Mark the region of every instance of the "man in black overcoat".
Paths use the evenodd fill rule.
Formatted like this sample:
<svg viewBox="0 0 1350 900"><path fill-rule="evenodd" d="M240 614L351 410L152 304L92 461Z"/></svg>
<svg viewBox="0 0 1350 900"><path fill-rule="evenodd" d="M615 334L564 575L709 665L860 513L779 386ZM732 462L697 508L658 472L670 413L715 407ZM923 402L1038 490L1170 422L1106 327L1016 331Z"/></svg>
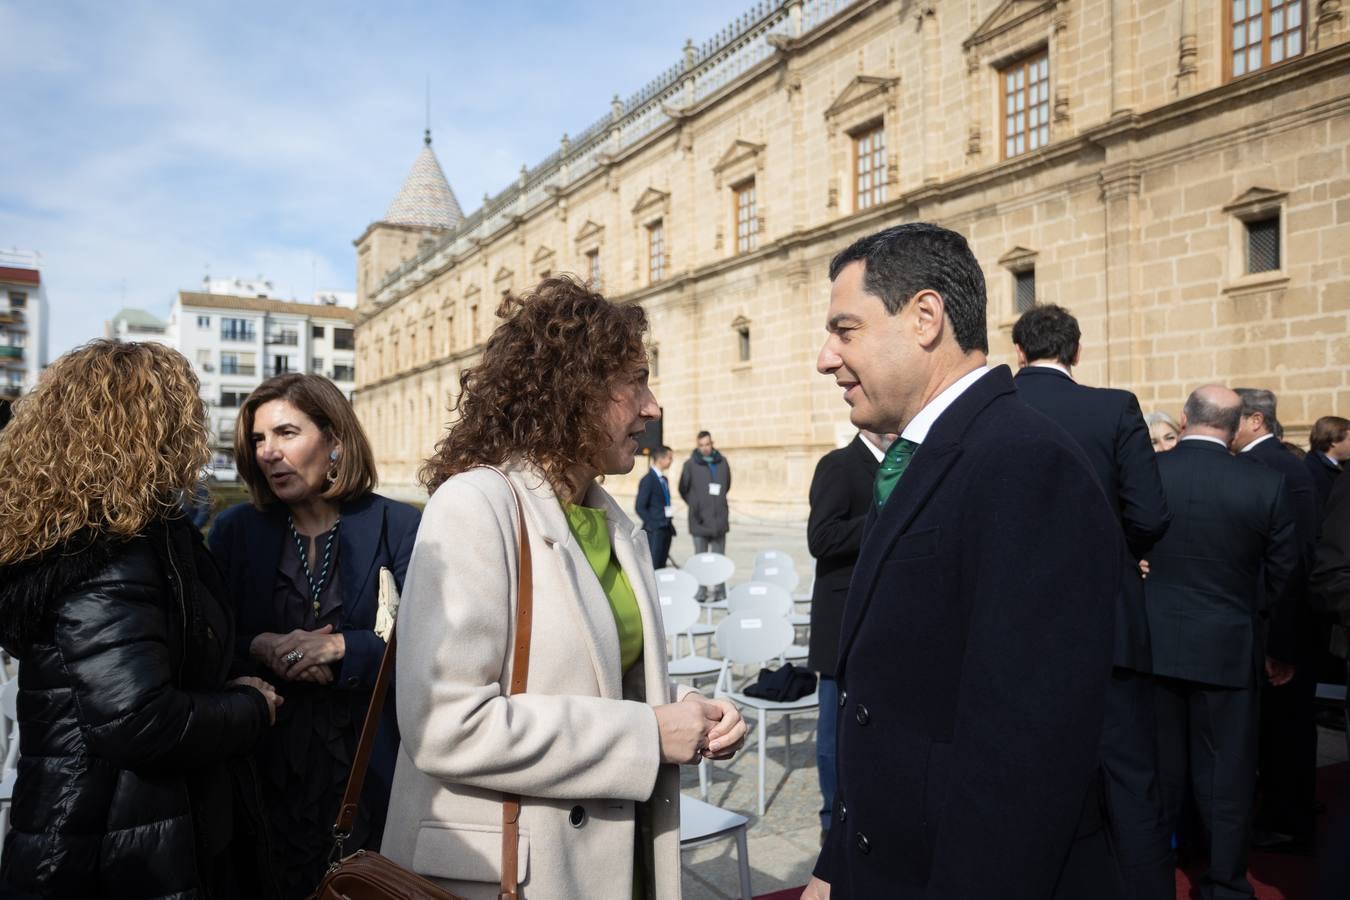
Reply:
<svg viewBox="0 0 1350 900"><path fill-rule="evenodd" d="M819 674L818 693L821 709L834 710L838 697L836 675L840 629L850 580L862 541L864 524L873 502L873 483L881 458L895 436L861 431L847 446L829 452L817 464L809 491L810 510L807 528L808 549L816 562L812 599L808 665ZM835 716L821 716L817 732L817 767L822 799L820 814L822 835L829 830L835 790L836 764Z"/></svg>
<svg viewBox="0 0 1350 900"><path fill-rule="evenodd" d="M1203 900L1251 898L1254 892L1246 876L1256 772L1258 686L1265 673L1276 671L1265 652L1266 622L1299 564L1294 517L1281 474L1230 455L1229 448L1239 422L1240 400L1233 390L1210 384L1193 391L1182 412L1182 436L1176 447L1157 460L1173 522L1149 556L1150 571L1145 587L1156 682L1155 708L1158 718L1159 774L1168 829L1176 828L1189 781L1208 840L1209 869L1199 879Z"/></svg>
<svg viewBox="0 0 1350 900"><path fill-rule="evenodd" d="M1261 464L1284 475L1285 489L1294 511L1299 564L1287 583L1286 594L1270 630L1267 654L1273 661L1270 681L1262 687L1259 713L1260 749L1258 765L1261 802L1258 809L1254 845L1267 850L1311 851L1314 837L1317 742L1315 699L1317 679L1316 665L1328 635L1312 611L1307 591L1307 577L1312 569L1321 517L1316 487L1307 467L1278 438L1277 400L1273 393L1264 389L1236 388L1242 404L1238 430L1231 446L1241 457Z"/></svg>
<svg viewBox="0 0 1350 900"><path fill-rule="evenodd" d="M1021 366L1014 380L1021 398L1065 429L1084 450L1117 517L1128 549L1116 610L1116 628L1112 675L1108 691L1101 755L1108 829L1128 900L1175 900L1175 883L1169 833L1165 832L1157 773L1151 654L1142 578L1138 564L1165 532L1171 519L1163 493L1149 433L1135 396L1129 391L1078 385L1070 371L1079 362L1081 333L1078 322L1066 309L1049 304L1035 307L1021 316L1011 332Z"/></svg>
<svg viewBox="0 0 1350 900"><path fill-rule="evenodd" d="M1117 879L1102 825L1097 764L1124 547L1114 515L1081 450L1066 433L1019 399L1007 367L987 368L986 297L982 271L962 236L934 225L911 222L857 241L834 259L826 341L816 365L843 389L853 425L880 433L899 433L878 470L871 512L847 599L838 660L838 785L833 822L804 898L890 898L894 900L1041 900L1115 897Z"/></svg>

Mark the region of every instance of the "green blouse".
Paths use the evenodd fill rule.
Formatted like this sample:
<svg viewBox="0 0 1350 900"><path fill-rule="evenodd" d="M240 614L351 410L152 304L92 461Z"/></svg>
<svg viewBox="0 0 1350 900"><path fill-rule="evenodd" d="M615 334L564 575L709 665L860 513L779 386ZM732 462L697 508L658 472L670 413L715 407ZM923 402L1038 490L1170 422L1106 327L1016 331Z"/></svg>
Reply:
<svg viewBox="0 0 1350 900"><path fill-rule="evenodd" d="M614 555L604 510L564 502L564 510L572 533L581 547L607 598L614 616L619 638L622 671L626 673L641 657L643 648L643 635L641 614L631 584Z"/></svg>

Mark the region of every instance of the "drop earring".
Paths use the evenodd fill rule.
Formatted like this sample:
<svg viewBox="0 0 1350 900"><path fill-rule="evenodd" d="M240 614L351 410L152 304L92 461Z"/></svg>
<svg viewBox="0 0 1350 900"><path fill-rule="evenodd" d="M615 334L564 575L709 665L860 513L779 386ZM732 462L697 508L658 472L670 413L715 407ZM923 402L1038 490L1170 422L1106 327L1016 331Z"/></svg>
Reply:
<svg viewBox="0 0 1350 900"><path fill-rule="evenodd" d="M326 480L331 484L337 480L338 470L337 464L338 456L338 451L334 449L329 453L330 466L326 474Z"/></svg>

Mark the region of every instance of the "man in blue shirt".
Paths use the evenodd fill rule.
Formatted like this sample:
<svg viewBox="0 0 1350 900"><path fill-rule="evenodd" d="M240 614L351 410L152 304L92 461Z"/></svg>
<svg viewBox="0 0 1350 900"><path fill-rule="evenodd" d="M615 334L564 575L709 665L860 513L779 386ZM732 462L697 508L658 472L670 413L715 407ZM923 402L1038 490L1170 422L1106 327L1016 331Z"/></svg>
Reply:
<svg viewBox="0 0 1350 900"><path fill-rule="evenodd" d="M654 567L659 569L667 565L670 546L675 533L673 521L674 511L669 484L665 473L670 467L674 458L670 447L662 445L653 455L651 467L640 483L635 508L646 531Z"/></svg>

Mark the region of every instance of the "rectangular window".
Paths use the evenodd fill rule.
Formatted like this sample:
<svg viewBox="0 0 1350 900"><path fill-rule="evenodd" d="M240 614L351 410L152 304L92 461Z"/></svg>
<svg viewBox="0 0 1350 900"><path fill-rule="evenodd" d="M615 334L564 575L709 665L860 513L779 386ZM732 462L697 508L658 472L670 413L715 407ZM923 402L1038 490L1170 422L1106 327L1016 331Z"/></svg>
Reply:
<svg viewBox="0 0 1350 900"><path fill-rule="evenodd" d="M208 315L200 315L196 317L197 327L201 329L210 329L211 317Z"/></svg>
<svg viewBox="0 0 1350 900"><path fill-rule="evenodd" d="M349 382L355 380L354 369L354 364L341 364L335 363L333 367L332 380L342 382Z"/></svg>
<svg viewBox="0 0 1350 900"><path fill-rule="evenodd" d="M654 379L659 378L660 372L660 358L659 347L653 345L649 350L649 378Z"/></svg>
<svg viewBox="0 0 1350 900"><path fill-rule="evenodd" d="M339 350L350 350L354 349L354 334L353 329L347 328L335 327L333 330L333 348Z"/></svg>
<svg viewBox="0 0 1350 900"><path fill-rule="evenodd" d="M252 353L244 353L221 351L221 375L255 376L256 372L256 355Z"/></svg>
<svg viewBox="0 0 1350 900"><path fill-rule="evenodd" d="M588 284L591 290L596 291L600 290L601 284L600 250L597 248L585 253L587 268Z"/></svg>
<svg viewBox="0 0 1350 900"><path fill-rule="evenodd" d="M232 391L222 390L220 393L220 399L219 406L223 408L239 408L249 395L250 391Z"/></svg>
<svg viewBox="0 0 1350 900"><path fill-rule="evenodd" d="M1016 313L1021 314L1033 308L1036 302L1036 284L1034 267L1014 273L1014 309Z"/></svg>
<svg viewBox="0 0 1350 900"><path fill-rule="evenodd" d="M664 242L664 230L663 221L659 220L648 227L649 247L649 282L654 284L664 278L666 264Z"/></svg>
<svg viewBox="0 0 1350 900"><path fill-rule="evenodd" d="M252 342L256 340L255 322L249 319L227 318L221 318L221 339L225 341Z"/></svg>
<svg viewBox="0 0 1350 900"><path fill-rule="evenodd" d="M272 360L271 375L280 375L290 372L290 358L286 355L273 355Z"/></svg>
<svg viewBox="0 0 1350 900"><path fill-rule="evenodd" d="M1010 158L1032 150L1043 148L1049 143L1049 98L1048 55L1044 50L1001 70L1004 158Z"/></svg>
<svg viewBox="0 0 1350 900"><path fill-rule="evenodd" d="M738 340L738 357L740 362L749 362L751 354L751 340L750 329L748 325L744 325L737 328Z"/></svg>
<svg viewBox="0 0 1350 900"><path fill-rule="evenodd" d="M298 332L292 329L278 329L268 333L266 340L268 344L288 346L298 346Z"/></svg>
<svg viewBox="0 0 1350 900"><path fill-rule="evenodd" d="M737 253L753 251L757 245L758 222L756 214L756 200L755 183L752 179L732 188L735 195Z"/></svg>
<svg viewBox="0 0 1350 900"><path fill-rule="evenodd" d="M317 340L325 339L326 335L326 327L321 325L314 325L311 329L311 338Z"/></svg>
<svg viewBox="0 0 1350 900"><path fill-rule="evenodd" d="M9 294L10 307L14 309L21 309L26 308L27 298L27 293L19 291L11 291Z"/></svg>
<svg viewBox="0 0 1350 900"><path fill-rule="evenodd" d="M314 374L323 374L324 359L320 357L313 357L311 363L311 372Z"/></svg>
<svg viewBox="0 0 1350 900"><path fill-rule="evenodd" d="M477 344L479 337L479 327L478 304L472 304L469 309L471 344Z"/></svg>
<svg viewBox="0 0 1350 900"><path fill-rule="evenodd" d="M883 202L885 198L885 153L884 130L880 122L854 135L854 209L863 210Z"/></svg>
<svg viewBox="0 0 1350 900"><path fill-rule="evenodd" d="M1230 75L1235 78L1253 73L1301 55L1304 50L1304 0L1226 0L1228 18L1227 27Z"/></svg>
<svg viewBox="0 0 1350 900"><path fill-rule="evenodd" d="M1275 271L1281 269L1280 220L1278 215L1260 220L1245 222L1247 237L1247 272L1251 274L1269 271Z"/></svg>

